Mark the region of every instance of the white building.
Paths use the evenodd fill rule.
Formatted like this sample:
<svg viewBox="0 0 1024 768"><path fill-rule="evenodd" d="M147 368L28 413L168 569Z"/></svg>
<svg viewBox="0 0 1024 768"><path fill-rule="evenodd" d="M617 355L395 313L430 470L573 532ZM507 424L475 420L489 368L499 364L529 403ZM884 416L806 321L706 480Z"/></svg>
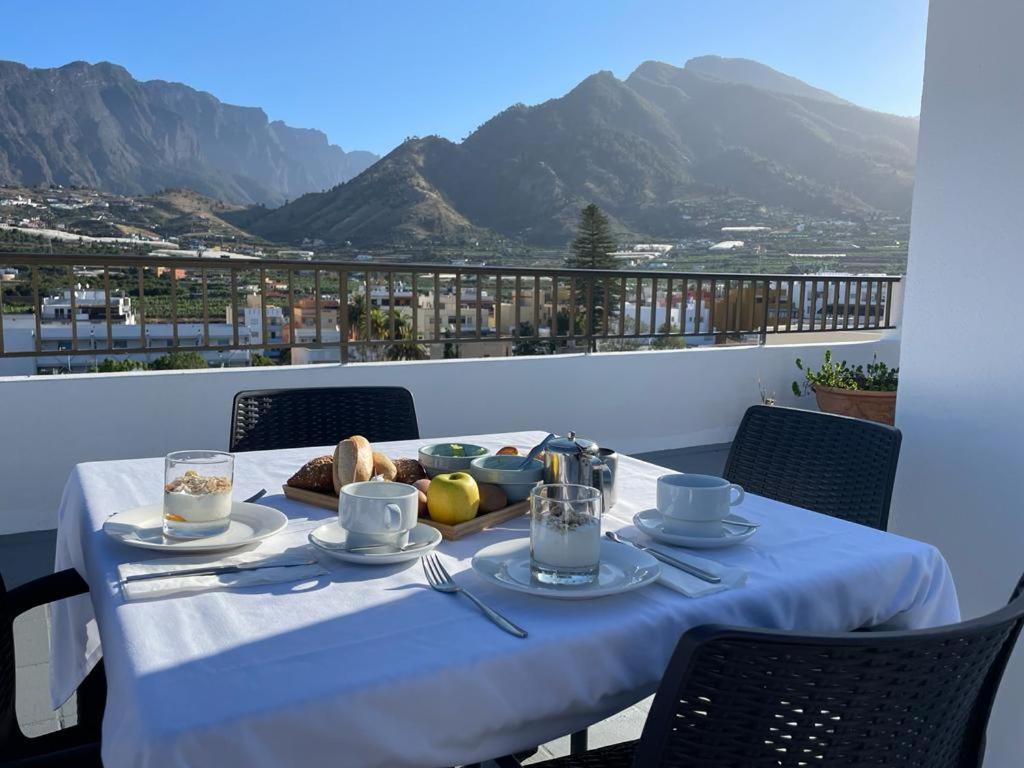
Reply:
<svg viewBox="0 0 1024 768"><path fill-rule="evenodd" d="M79 284L74 290L75 306L75 322L106 322L106 314L107 296L105 291L100 290L82 289ZM43 297L41 316L43 323L70 323L72 319L72 295L70 290L65 290L61 295ZM121 294L110 294L110 319L113 324L135 325L136 318L131 299Z"/></svg>

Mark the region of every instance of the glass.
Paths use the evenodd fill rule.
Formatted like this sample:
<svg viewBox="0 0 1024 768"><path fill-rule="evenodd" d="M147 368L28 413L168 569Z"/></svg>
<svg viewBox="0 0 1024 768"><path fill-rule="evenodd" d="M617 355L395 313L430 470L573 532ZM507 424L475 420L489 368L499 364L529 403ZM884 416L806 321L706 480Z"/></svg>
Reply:
<svg viewBox="0 0 1024 768"><path fill-rule="evenodd" d="M234 457L230 453L206 450L172 452L166 456L163 510L163 531L166 536L177 538L202 538L225 532L230 524Z"/></svg>
<svg viewBox="0 0 1024 768"><path fill-rule="evenodd" d="M576 484L548 484L535 487L531 492L531 527L530 532L531 576L536 582L555 585L583 585L595 582L598 577L600 562L601 515L603 508L603 498L600 489Z"/></svg>

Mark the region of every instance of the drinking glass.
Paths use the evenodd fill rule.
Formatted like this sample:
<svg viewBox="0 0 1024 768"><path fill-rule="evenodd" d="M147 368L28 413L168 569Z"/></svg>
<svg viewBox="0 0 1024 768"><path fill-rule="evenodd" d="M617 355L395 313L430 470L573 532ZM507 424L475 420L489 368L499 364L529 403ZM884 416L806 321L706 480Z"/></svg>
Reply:
<svg viewBox="0 0 1024 768"><path fill-rule="evenodd" d="M191 450L171 453L166 456L163 510L163 531L166 536L178 538L202 538L225 532L230 524L234 457L230 453L208 450Z"/></svg>
<svg viewBox="0 0 1024 768"><path fill-rule="evenodd" d="M537 582L554 585L583 585L595 582L599 575L601 522L603 499L601 489L575 484L548 484L535 487L531 492L531 529L530 533L531 575Z"/></svg>

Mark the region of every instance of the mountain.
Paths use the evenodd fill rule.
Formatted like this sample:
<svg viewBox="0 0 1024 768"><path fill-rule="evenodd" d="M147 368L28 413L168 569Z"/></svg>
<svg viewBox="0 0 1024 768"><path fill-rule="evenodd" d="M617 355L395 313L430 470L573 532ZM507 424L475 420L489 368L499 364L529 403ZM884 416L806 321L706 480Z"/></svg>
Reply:
<svg viewBox="0 0 1024 768"><path fill-rule="evenodd" d="M710 205L735 198L816 215L860 215L876 212L906 213L910 207L917 139L917 120L866 110L755 62L701 57L681 68L658 62L645 62L623 81L604 71L589 77L564 96L534 106L516 105L493 117L459 144L435 136L408 140L355 179L326 192L301 198L248 223L258 234L280 240L314 237L363 245L474 239L489 234L540 244L563 244L573 231L580 207L590 201L600 205L622 231L669 238L686 231L689 206L696 200Z"/></svg>
<svg viewBox="0 0 1024 768"><path fill-rule="evenodd" d="M749 85L761 89L788 95L815 99L836 104L852 105L851 103L823 90L811 86L796 78L777 71L772 68L753 60L740 58L727 58L711 55L690 59L685 66L688 70L724 81Z"/></svg>
<svg viewBox="0 0 1024 768"><path fill-rule="evenodd" d="M58 184L84 186L125 194L147 194L162 188L185 187L229 202L277 205L308 192L322 190L354 177L378 159L369 152L344 152L319 131L289 127L280 121L270 122L262 109L224 104L209 94L181 84L162 81L137 81L122 67L105 62L94 64L76 62L54 69L31 69L16 62L0 62L0 185Z"/></svg>

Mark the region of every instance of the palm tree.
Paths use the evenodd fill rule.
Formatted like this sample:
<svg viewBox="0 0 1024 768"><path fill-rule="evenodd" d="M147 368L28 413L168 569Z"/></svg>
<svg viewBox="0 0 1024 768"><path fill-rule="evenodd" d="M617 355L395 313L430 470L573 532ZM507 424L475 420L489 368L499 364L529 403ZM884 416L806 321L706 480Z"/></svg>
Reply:
<svg viewBox="0 0 1024 768"><path fill-rule="evenodd" d="M405 360L424 360L429 358L429 353L426 347L412 339L411 322L406 315L396 315L394 340L404 340L388 345L385 358L390 361Z"/></svg>

